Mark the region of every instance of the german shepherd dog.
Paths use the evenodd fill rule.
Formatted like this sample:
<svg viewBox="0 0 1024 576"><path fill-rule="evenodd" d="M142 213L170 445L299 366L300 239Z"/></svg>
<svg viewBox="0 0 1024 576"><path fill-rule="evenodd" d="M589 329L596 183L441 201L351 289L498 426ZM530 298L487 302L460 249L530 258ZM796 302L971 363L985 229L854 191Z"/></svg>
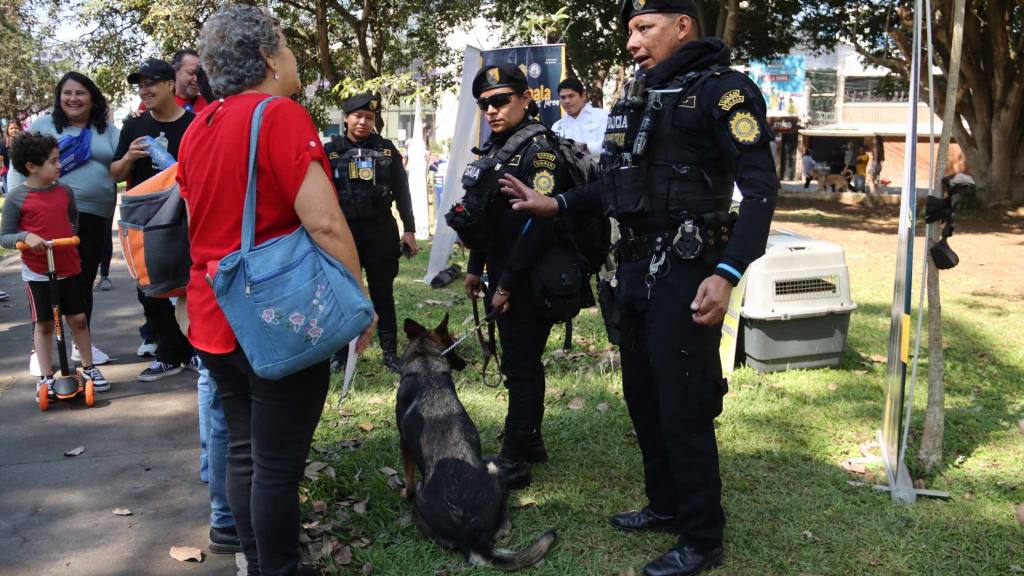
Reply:
<svg viewBox="0 0 1024 576"><path fill-rule="evenodd" d="M534 565L542 559L556 540L556 530L550 529L525 550L518 552L496 548L495 541L509 534L511 527L507 503L507 490L495 466L485 464L482 458L479 432L457 396L451 369L462 370L467 364L452 351L442 355L454 342L448 331L448 315L438 327L431 331L410 319L405 320L404 329L410 341L404 355L396 411L406 486L402 493L403 498L414 501L413 519L420 531L446 548L462 552L469 563L476 565L490 565L503 570L516 570ZM423 479L417 490L416 473L418 468Z"/></svg>

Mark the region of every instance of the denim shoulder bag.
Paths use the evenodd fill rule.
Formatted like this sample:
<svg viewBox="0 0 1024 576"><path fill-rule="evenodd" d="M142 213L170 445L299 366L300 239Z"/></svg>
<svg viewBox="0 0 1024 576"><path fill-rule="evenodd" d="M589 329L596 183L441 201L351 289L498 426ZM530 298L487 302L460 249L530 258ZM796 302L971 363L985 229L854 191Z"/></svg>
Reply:
<svg viewBox="0 0 1024 576"><path fill-rule="evenodd" d="M354 277L345 267L314 243L303 226L291 233L255 246L257 162L257 145L264 109L274 98L267 98L257 106L252 118L248 164L248 181L244 207L240 249L221 259L212 283L216 299L253 369L259 377L269 380L279 380L325 360L363 332L372 323L373 309Z"/></svg>

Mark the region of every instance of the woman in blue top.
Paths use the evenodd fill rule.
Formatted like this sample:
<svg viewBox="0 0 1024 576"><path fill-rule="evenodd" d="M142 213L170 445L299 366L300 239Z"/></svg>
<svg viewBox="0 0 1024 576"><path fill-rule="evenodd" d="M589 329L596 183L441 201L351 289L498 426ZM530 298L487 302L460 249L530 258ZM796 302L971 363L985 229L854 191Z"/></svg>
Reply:
<svg viewBox="0 0 1024 576"><path fill-rule="evenodd" d="M91 322L93 305L92 288L102 256L104 244L111 234L113 214L116 202L116 187L109 170L121 131L108 122L109 110L106 99L92 80L79 72L67 72L59 81L55 89L53 113L35 120L27 130L54 136L58 140L62 167L60 182L73 190L79 213L78 235L82 241L78 248L81 261L81 278L86 300L86 320ZM105 364L110 358L93 346L93 357L95 364ZM16 171L11 171L8 184L13 188L25 178ZM72 358L77 359L77 349Z"/></svg>

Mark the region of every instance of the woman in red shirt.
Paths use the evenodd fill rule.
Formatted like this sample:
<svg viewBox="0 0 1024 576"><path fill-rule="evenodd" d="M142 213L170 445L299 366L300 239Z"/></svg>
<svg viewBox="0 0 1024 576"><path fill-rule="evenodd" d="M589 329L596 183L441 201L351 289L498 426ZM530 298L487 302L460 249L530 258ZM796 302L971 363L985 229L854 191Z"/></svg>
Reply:
<svg viewBox="0 0 1024 576"><path fill-rule="evenodd" d="M257 245L304 226L316 244L342 263L362 282L356 247L336 199L325 153L308 112L288 97L301 90L295 59L275 18L258 8L240 4L222 10L207 20L200 37L201 58L217 100L204 109L190 126L180 145L178 179L188 207L192 265L188 294L189 336L218 387L228 427L228 498L250 575L290 575L299 573L298 543L300 516L297 490L328 389L329 367L326 361L276 382L257 378L218 305L205 276L209 265L240 248L242 213L246 187L250 124L255 106L269 96L281 96L266 107L258 143L256 239ZM373 325L361 336L357 350L364 350L373 332Z"/></svg>

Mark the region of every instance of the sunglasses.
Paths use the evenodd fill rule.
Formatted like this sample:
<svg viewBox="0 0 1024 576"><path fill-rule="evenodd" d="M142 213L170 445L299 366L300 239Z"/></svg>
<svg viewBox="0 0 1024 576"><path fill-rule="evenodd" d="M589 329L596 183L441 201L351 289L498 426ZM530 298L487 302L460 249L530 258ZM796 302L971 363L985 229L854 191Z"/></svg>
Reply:
<svg viewBox="0 0 1024 576"><path fill-rule="evenodd" d="M499 110L510 103L513 97L517 96L517 94L512 92L493 95L487 98L481 98L477 100L477 105L481 111L485 111L492 106L497 110Z"/></svg>

